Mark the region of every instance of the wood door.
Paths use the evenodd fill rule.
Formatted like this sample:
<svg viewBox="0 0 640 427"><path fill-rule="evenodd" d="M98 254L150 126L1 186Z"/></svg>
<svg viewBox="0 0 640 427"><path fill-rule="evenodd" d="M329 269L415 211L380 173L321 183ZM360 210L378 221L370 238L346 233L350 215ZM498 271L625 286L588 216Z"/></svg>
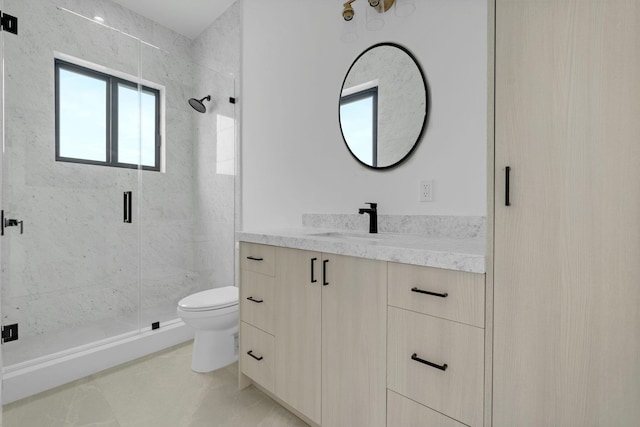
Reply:
<svg viewBox="0 0 640 427"><path fill-rule="evenodd" d="M381 427L386 426L386 364L387 262L336 255L323 254L323 263L327 263L322 294L322 427L360 426Z"/></svg>
<svg viewBox="0 0 640 427"><path fill-rule="evenodd" d="M640 24L640 0L496 0L495 197L495 233L493 426L640 426ZM505 166L511 167L510 206L505 206Z"/></svg>
<svg viewBox="0 0 640 427"><path fill-rule="evenodd" d="M320 424L321 410L321 295L322 280L320 253L284 248L276 248L276 297L275 332L276 360L275 395L315 423Z"/></svg>

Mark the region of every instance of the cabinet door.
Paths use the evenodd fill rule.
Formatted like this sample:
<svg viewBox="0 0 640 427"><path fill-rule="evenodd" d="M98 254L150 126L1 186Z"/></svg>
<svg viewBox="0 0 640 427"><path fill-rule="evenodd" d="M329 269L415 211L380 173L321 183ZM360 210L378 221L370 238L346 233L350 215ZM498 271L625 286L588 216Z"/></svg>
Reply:
<svg viewBox="0 0 640 427"><path fill-rule="evenodd" d="M313 252L283 248L276 248L276 327L275 331L276 363L275 395L311 420L319 424L321 413L321 291L322 284L321 254Z"/></svg>
<svg viewBox="0 0 640 427"><path fill-rule="evenodd" d="M386 426L386 320L387 300L386 296L387 268L386 262L326 254L323 261L326 265L322 298L322 427L360 426L381 427Z"/></svg>
<svg viewBox="0 0 640 427"><path fill-rule="evenodd" d="M607 0L496 0L496 176L495 234L493 426L497 427L516 426L640 426L640 211L640 6L639 1ZM505 206L505 166L511 166L510 207Z"/></svg>

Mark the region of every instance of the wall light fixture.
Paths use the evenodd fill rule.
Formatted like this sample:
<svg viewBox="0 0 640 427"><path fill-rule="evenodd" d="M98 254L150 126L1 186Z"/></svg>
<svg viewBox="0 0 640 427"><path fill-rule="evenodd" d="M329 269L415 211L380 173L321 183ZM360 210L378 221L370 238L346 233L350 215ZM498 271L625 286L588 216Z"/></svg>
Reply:
<svg viewBox="0 0 640 427"><path fill-rule="evenodd" d="M395 0L367 0L370 6L375 9L379 13L383 13L389 10L394 4ZM345 21L351 21L355 15L355 12L351 4L357 0L350 0L343 4L344 8L342 14Z"/></svg>

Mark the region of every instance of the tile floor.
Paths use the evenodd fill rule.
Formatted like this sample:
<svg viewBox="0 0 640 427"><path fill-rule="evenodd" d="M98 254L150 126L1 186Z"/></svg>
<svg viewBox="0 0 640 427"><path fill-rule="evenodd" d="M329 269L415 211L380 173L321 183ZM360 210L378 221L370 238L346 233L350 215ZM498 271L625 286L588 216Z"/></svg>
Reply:
<svg viewBox="0 0 640 427"><path fill-rule="evenodd" d="M308 426L306 424L261 392L253 387L240 391L237 385L237 364L206 374L198 374L190 371L190 362L192 343L187 343L105 371L3 407L2 427L75 427L86 426L119 427L284 427Z"/></svg>

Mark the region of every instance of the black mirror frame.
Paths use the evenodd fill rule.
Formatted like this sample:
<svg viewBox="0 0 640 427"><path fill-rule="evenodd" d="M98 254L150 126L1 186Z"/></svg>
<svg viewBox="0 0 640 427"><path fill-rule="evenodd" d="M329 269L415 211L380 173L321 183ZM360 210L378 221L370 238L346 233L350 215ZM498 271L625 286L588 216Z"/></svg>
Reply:
<svg viewBox="0 0 640 427"><path fill-rule="evenodd" d="M403 46L393 42L380 42L369 47L359 54L354 60L347 71L343 80L340 90L340 94L338 98L338 120L342 137L345 144L350 154L362 165L370 169L377 170L386 170L394 168L398 166L409 159L416 150L424 135L428 124L431 102L431 95L423 69L417 59L408 49ZM361 160L353 153L346 140L343 132L340 112L342 93L347 78L351 70L360 58L368 52L373 49L382 46L391 46L400 49L410 57L416 65L421 76L425 92L425 113L421 129L419 134L411 149L400 159L395 163L385 166L373 166L366 163Z"/></svg>

